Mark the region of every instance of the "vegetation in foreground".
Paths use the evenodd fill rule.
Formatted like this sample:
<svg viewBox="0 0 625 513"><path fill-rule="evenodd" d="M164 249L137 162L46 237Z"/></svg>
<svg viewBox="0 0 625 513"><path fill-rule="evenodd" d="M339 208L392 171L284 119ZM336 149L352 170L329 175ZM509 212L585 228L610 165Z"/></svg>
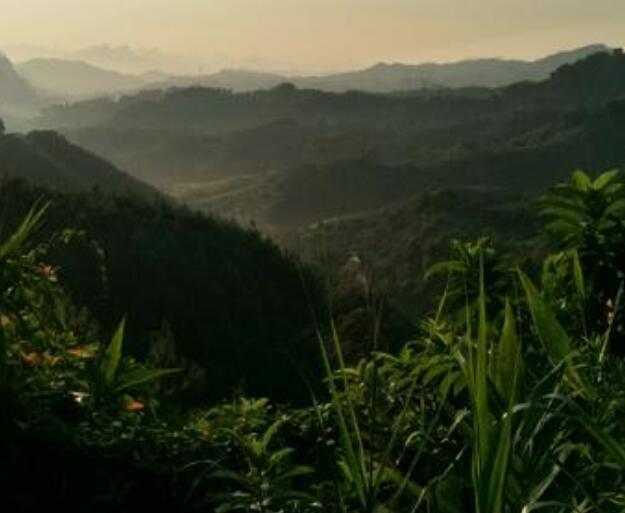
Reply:
<svg viewBox="0 0 625 513"><path fill-rule="evenodd" d="M124 321L109 342L98 342L88 318L71 305L54 269L47 264L46 246L28 244L46 211L37 205L1 247L0 388L2 396L2 482L6 487L3 498L15 511L34 510L50 504L74 511L143 511L151 507L175 511L307 512L328 511L363 513L383 512L490 513L543 511L552 513L621 512L625 509L625 428L620 420L625 412L625 321L622 310L625 270L625 185L616 170L593 179L578 170L570 183L555 188L545 197L544 218L554 253L524 269L507 269L487 239L453 243L450 259L433 267L429 274L443 274L446 283L436 313L424 320L419 334L394 354L378 350L386 345L374 336L374 349L357 363L344 359L340 337L332 323L319 329L319 354L326 372L327 395L312 395L310 408L274 406L268 400L240 397L207 409L180 412L167 398L166 390L180 369L153 369L124 355Z"/></svg>

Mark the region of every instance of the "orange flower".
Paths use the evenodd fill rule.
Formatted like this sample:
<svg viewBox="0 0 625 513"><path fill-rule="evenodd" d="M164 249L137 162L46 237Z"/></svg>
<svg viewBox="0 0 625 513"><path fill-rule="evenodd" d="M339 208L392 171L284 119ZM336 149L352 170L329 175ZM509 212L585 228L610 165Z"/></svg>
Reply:
<svg viewBox="0 0 625 513"><path fill-rule="evenodd" d="M41 364L42 360L41 354L34 352L30 352L20 351L20 355L24 363L30 366L35 366Z"/></svg>
<svg viewBox="0 0 625 513"><path fill-rule="evenodd" d="M43 360L46 365L53 366L57 365L60 362L61 358L57 356L52 356L50 353L46 352L43 355Z"/></svg>
<svg viewBox="0 0 625 513"><path fill-rule="evenodd" d="M134 412L142 410L145 408L145 405L142 403L133 399L130 399L125 405L124 409L127 411Z"/></svg>
<svg viewBox="0 0 625 513"><path fill-rule="evenodd" d="M71 348L66 351L71 356L82 359L89 359L94 357L98 349L93 345L89 345L85 346L80 346Z"/></svg>

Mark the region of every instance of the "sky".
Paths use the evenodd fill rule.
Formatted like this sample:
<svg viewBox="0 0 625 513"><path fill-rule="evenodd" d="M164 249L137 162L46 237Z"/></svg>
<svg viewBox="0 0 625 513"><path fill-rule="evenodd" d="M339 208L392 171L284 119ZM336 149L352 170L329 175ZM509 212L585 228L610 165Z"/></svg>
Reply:
<svg viewBox="0 0 625 513"><path fill-rule="evenodd" d="M625 0L0 0L0 49L21 59L40 54L74 56L82 48L98 45L126 46L141 50L146 66L176 67L192 72L200 69L208 71L223 67L249 67L259 69L308 73L360 68L380 61L395 62L451 61L479 57L535 58L563 49L599 42L621 47L625 38ZM127 62L128 67L140 66L139 59L134 64Z"/></svg>

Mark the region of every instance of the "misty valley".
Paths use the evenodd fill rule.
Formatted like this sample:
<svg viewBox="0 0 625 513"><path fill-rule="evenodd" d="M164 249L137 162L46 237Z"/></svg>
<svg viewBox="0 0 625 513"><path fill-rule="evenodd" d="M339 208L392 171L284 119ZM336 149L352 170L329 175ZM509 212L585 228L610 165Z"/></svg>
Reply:
<svg viewBox="0 0 625 513"><path fill-rule="evenodd" d="M622 513L625 509L625 163L625 53L607 45L589 45L535 59L485 58L421 64L380 63L357 70L311 74L231 69L209 73L133 67L140 56L149 65L171 61L155 53L131 54L129 48L96 47L72 54L19 59L0 56L0 506L14 512L41 511L50 506L72 512L128 511L323 513Z"/></svg>

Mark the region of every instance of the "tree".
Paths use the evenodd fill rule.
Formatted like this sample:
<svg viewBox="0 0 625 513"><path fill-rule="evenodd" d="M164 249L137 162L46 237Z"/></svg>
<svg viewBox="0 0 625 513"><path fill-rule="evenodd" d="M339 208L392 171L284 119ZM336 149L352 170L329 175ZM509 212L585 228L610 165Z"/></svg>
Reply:
<svg viewBox="0 0 625 513"><path fill-rule="evenodd" d="M3 120L0 117L0 136L4 135L6 128Z"/></svg>

